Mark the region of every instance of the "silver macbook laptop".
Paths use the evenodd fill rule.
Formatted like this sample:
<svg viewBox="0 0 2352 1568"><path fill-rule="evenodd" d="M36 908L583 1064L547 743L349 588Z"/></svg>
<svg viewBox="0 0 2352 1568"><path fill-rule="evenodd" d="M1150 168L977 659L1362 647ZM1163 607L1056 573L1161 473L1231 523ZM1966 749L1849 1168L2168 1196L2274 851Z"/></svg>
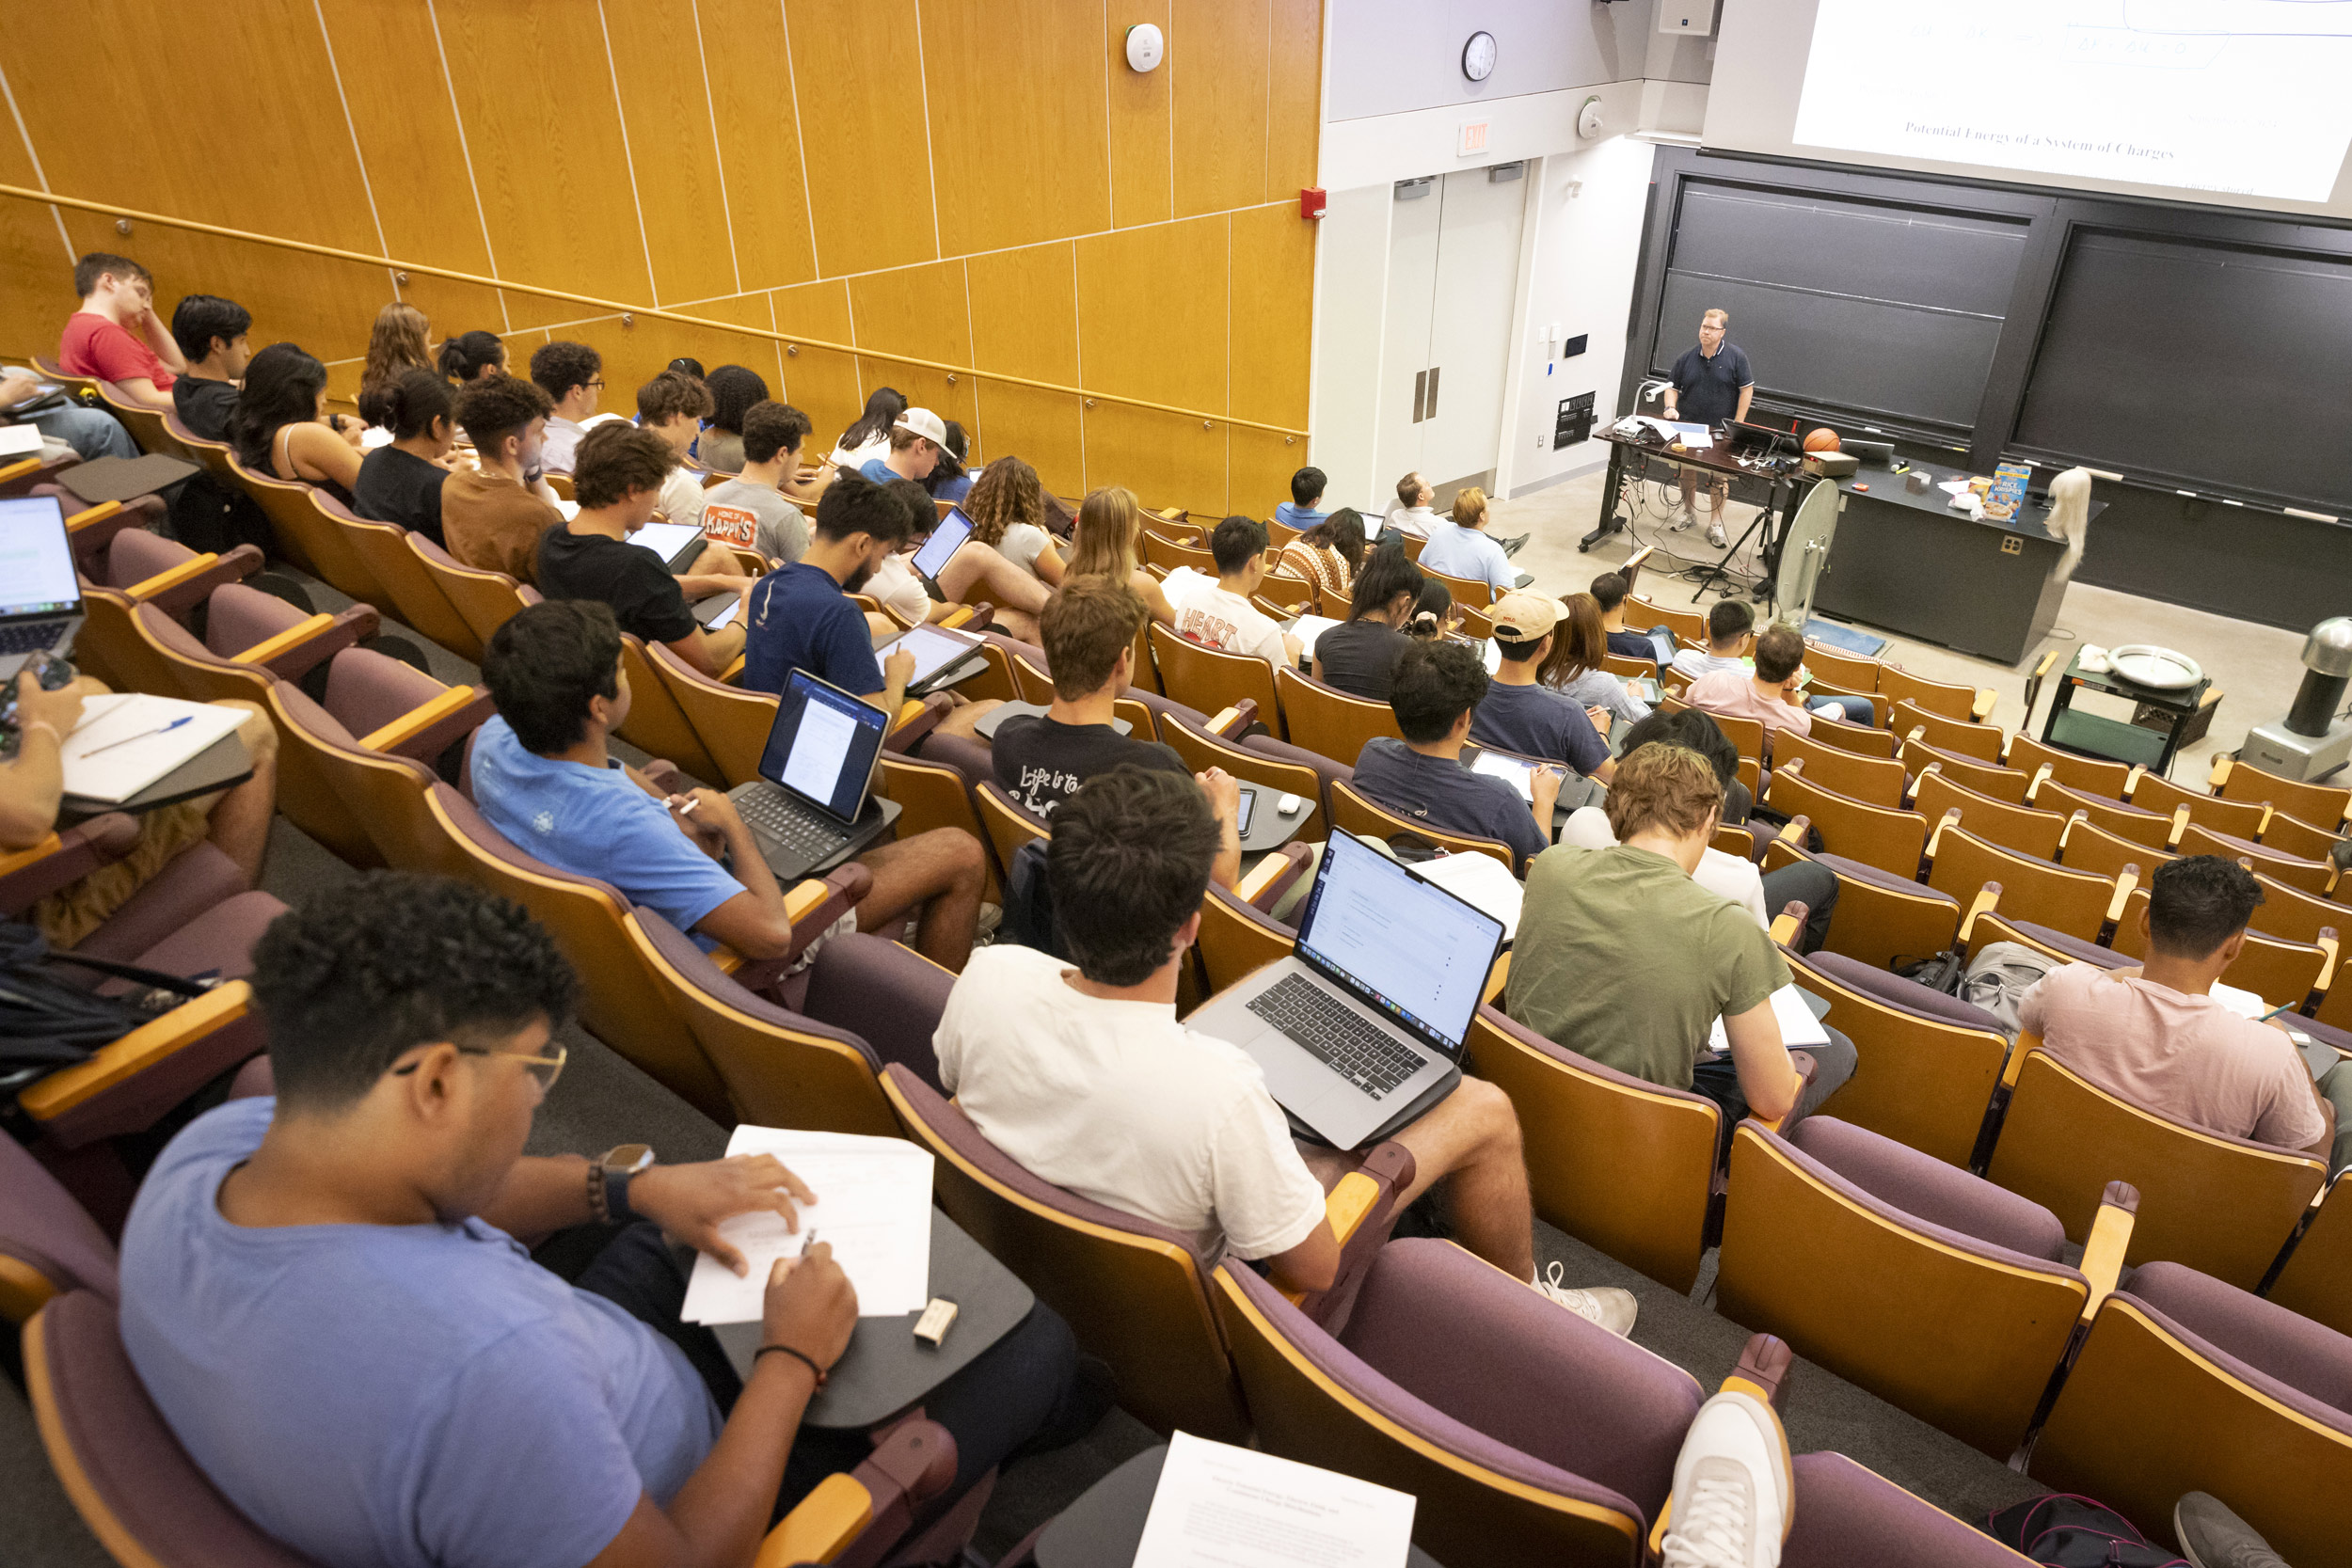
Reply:
<svg viewBox="0 0 2352 1568"><path fill-rule="evenodd" d="M81 594L60 501L56 496L0 499L0 681L11 682L29 657L40 653L66 654L84 618Z"/></svg>
<svg viewBox="0 0 2352 1568"><path fill-rule="evenodd" d="M890 814L867 810L870 788L887 732L888 717L880 709L800 670L788 679L759 767L761 778L731 789L729 797L759 843L764 858L781 883L790 884L865 847L891 823Z"/></svg>
<svg viewBox="0 0 2352 1568"><path fill-rule="evenodd" d="M1291 1116L1339 1149L1354 1148L1397 1121L1399 1113L1455 1071L1486 980L1503 940L1502 924L1343 831L1332 831L1301 918L1295 952L1217 996L1185 1021L1189 1028L1239 1044L1263 1068L1272 1096Z"/></svg>

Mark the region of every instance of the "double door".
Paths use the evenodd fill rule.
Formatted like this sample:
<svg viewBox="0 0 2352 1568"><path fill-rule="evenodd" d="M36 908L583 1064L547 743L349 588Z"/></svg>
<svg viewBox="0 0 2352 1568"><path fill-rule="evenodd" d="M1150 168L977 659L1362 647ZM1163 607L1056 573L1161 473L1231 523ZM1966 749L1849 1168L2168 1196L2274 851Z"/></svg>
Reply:
<svg viewBox="0 0 2352 1568"><path fill-rule="evenodd" d="M1493 180L1486 167L1399 183L1393 191L1383 341L1377 470L1385 482L1418 469L1436 485L1486 482L1497 465L1527 182L1524 179Z"/></svg>

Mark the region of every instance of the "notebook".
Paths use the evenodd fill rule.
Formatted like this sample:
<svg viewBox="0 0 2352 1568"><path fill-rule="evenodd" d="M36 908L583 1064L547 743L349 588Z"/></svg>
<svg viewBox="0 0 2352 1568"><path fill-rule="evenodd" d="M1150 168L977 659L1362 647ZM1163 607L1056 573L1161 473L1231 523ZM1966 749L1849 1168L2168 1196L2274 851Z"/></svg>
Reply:
<svg viewBox="0 0 2352 1568"><path fill-rule="evenodd" d="M62 747L64 791L72 797L111 804L131 799L235 730L245 714L242 709L139 693L121 693L87 699L80 721Z"/></svg>

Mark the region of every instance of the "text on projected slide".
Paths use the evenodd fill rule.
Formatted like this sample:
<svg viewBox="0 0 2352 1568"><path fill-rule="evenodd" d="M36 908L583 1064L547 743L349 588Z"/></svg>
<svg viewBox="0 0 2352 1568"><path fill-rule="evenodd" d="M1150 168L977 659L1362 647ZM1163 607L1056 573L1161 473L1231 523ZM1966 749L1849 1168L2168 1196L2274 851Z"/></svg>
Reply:
<svg viewBox="0 0 2352 1568"><path fill-rule="evenodd" d="M2343 86L2352 60L2352 0L1820 0L1793 140L1802 145L2292 200L2327 201L2352 138L2352 96Z"/></svg>

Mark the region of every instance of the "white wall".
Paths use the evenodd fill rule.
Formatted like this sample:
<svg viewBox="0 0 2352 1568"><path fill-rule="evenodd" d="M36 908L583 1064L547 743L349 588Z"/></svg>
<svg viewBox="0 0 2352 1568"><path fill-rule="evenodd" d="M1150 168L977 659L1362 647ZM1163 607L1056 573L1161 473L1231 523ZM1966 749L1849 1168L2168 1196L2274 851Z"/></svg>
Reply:
<svg viewBox="0 0 2352 1568"><path fill-rule="evenodd" d="M1641 78L1650 46L1654 0L1605 5L1581 0L1328 0L1325 34L1331 72L1324 99L1326 121L1337 122L1429 108L1454 108L1603 82ZM1495 67L1485 82L1470 83L1459 69L1462 50L1471 34L1484 30L1498 42Z"/></svg>
<svg viewBox="0 0 2352 1568"><path fill-rule="evenodd" d="M1655 147L1645 141L1615 136L1581 150L1546 157L1531 173L1529 229L1535 238L1523 264L1522 303L1504 411L1504 448L1495 487L1503 497L1523 493L1601 462L1606 455L1597 440L1555 450L1550 446L1559 402L1584 392L1596 392L1597 429L1611 421L1627 348L1626 337ZM1589 348L1574 357L1551 358L1543 339L1555 322L1562 341L1585 334Z"/></svg>

